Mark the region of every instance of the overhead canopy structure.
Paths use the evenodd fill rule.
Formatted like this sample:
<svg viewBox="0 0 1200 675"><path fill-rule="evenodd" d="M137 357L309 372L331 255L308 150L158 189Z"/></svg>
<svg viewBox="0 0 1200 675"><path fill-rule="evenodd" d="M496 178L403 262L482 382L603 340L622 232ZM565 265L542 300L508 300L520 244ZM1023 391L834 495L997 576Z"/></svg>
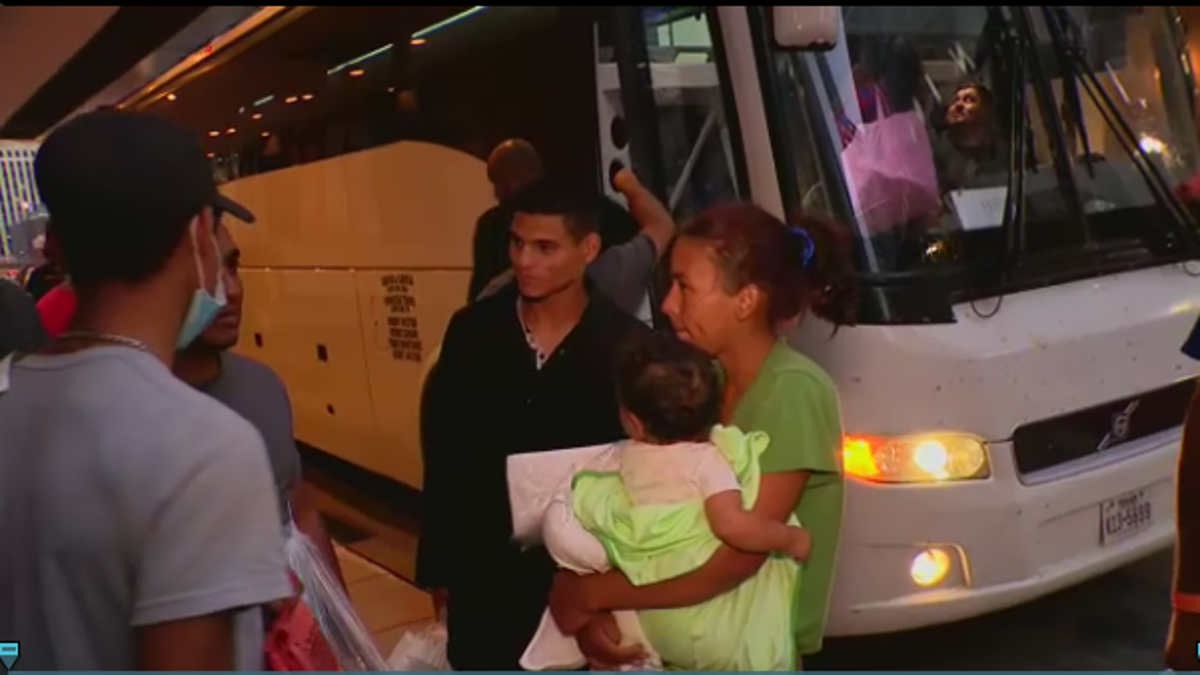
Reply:
<svg viewBox="0 0 1200 675"><path fill-rule="evenodd" d="M0 88L0 139L35 139L85 104L104 104L103 95L117 85L121 94L112 93L113 100L150 81L208 41L260 8L255 7L151 6L108 6L36 7L0 6L0 67L3 71L4 86Z"/></svg>

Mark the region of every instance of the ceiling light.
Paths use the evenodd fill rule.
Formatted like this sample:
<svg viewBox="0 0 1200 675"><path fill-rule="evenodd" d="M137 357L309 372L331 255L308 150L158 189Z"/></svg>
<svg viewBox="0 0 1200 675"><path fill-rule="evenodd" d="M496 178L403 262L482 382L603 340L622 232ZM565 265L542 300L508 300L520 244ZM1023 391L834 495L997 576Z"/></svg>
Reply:
<svg viewBox="0 0 1200 675"><path fill-rule="evenodd" d="M211 131L207 134L211 137L216 137L220 136L220 132L215 130Z"/></svg>
<svg viewBox="0 0 1200 675"><path fill-rule="evenodd" d="M423 38L413 38L411 41L411 45L416 46L420 46L425 44L426 40Z"/></svg>
<svg viewBox="0 0 1200 675"><path fill-rule="evenodd" d="M414 40L423 38L435 32L476 14L486 9L486 6L474 6L467 10L422 29L412 34Z"/></svg>
<svg viewBox="0 0 1200 675"><path fill-rule="evenodd" d="M206 154L207 159L208 158L211 159L215 157L215 154L211 152L210 152Z"/></svg>
<svg viewBox="0 0 1200 675"><path fill-rule="evenodd" d="M365 70L361 69L351 70L348 74L351 77L360 77L365 74Z"/></svg>
<svg viewBox="0 0 1200 675"><path fill-rule="evenodd" d="M386 52L394 47L394 43L390 43L369 52L361 55L327 70L327 75L331 76L343 70Z"/></svg>
<svg viewBox="0 0 1200 675"><path fill-rule="evenodd" d="M236 134L237 130L236 128L232 127L230 127L225 131L226 135L231 135Z"/></svg>
<svg viewBox="0 0 1200 675"><path fill-rule="evenodd" d="M298 99L298 97L294 96L290 96L285 99L285 104L290 104L295 103Z"/></svg>
<svg viewBox="0 0 1200 675"><path fill-rule="evenodd" d="M258 121L256 120L260 120L263 118L263 114L261 113L255 113L252 115L252 119Z"/></svg>
<svg viewBox="0 0 1200 675"><path fill-rule="evenodd" d="M270 137L271 133L269 131L265 131L261 133L261 136L265 138Z"/></svg>
<svg viewBox="0 0 1200 675"><path fill-rule="evenodd" d="M168 93L165 98L169 101L173 101L177 100L177 95L174 93Z"/></svg>
<svg viewBox="0 0 1200 675"><path fill-rule="evenodd" d="M313 100L314 96L313 94L309 93L302 95L302 99L305 101L309 101Z"/></svg>

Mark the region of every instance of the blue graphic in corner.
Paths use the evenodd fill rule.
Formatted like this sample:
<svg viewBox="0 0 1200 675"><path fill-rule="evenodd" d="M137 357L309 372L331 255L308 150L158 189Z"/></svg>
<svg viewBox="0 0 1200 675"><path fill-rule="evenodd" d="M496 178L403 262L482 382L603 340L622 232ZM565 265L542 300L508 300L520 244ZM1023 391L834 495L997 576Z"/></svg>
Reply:
<svg viewBox="0 0 1200 675"><path fill-rule="evenodd" d="M19 642L0 642L0 663L3 663L7 671L11 671L19 656Z"/></svg>

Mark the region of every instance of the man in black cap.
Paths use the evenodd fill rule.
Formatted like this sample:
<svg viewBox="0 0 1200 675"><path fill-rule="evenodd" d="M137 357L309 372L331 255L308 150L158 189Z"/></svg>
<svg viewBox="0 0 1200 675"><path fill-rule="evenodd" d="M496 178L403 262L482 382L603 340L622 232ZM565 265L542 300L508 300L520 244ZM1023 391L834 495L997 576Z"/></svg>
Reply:
<svg viewBox="0 0 1200 675"><path fill-rule="evenodd" d="M78 301L72 329L39 352L12 364L9 390L0 396L0 542L0 637L21 642L20 666L32 670L261 670L263 666L263 605L292 595L283 554L283 541L263 439L250 423L175 377L170 368L174 354L206 328L224 303L220 258L214 238L215 210L250 221L251 213L220 195L196 137L164 120L146 115L102 111L81 115L53 132L42 145L34 166L38 188L51 216Z"/></svg>

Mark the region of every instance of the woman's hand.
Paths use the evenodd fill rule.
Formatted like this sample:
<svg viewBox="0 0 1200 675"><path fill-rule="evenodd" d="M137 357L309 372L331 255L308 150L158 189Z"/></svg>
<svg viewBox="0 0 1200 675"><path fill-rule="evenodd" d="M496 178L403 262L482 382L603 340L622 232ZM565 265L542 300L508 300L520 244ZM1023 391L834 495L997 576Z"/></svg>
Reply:
<svg viewBox="0 0 1200 675"><path fill-rule="evenodd" d="M645 658L645 652L640 645L621 646L622 636L613 615L607 612L602 612L594 615L592 620L575 636L581 651L587 659L590 670L616 672L622 666Z"/></svg>
<svg viewBox="0 0 1200 675"><path fill-rule="evenodd" d="M598 611L588 600L587 578L569 571L562 570L557 573L550 593L548 605L555 622L565 635L575 635L592 621Z"/></svg>

